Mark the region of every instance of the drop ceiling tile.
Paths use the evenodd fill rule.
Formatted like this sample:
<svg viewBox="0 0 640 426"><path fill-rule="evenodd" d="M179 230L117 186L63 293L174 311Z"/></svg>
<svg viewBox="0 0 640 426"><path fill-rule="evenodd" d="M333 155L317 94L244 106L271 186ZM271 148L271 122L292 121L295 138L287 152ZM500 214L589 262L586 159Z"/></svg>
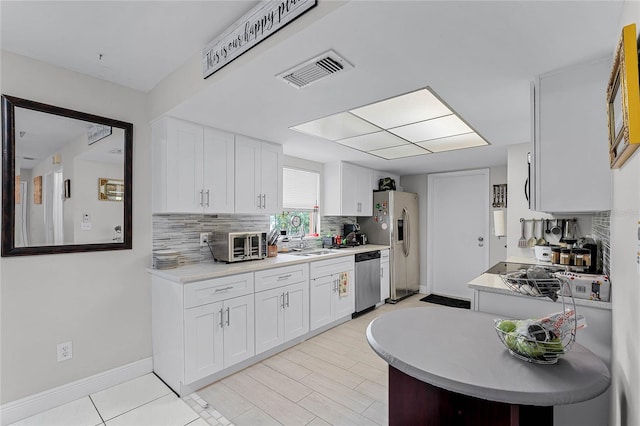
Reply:
<svg viewBox="0 0 640 426"><path fill-rule="evenodd" d="M469 133L460 135L417 143L417 145L434 152L439 152L459 149L473 147L489 145L485 140L476 133Z"/></svg>
<svg viewBox="0 0 640 426"><path fill-rule="evenodd" d="M417 91L378 102L365 106L351 110L352 113L382 128L387 129L431 119L452 114L452 111L445 105L432 93L427 89L422 89Z"/></svg>
<svg viewBox="0 0 640 426"><path fill-rule="evenodd" d="M367 153L374 155L387 159L394 159L407 157L421 155L429 154L430 152L416 145L412 144L403 145L394 147L370 151Z"/></svg>
<svg viewBox="0 0 640 426"><path fill-rule="evenodd" d="M337 141L338 143L363 151L368 151L391 147L408 144L409 142L390 133L385 131L381 131L379 132L358 136Z"/></svg>
<svg viewBox="0 0 640 426"><path fill-rule="evenodd" d="M473 130L457 116L453 115L434 119L412 124L391 129L389 131L405 139L415 143L440 138L472 132Z"/></svg>
<svg viewBox="0 0 640 426"><path fill-rule="evenodd" d="M348 112L343 112L291 127L291 129L305 133L334 141L375 132L381 129L354 115Z"/></svg>

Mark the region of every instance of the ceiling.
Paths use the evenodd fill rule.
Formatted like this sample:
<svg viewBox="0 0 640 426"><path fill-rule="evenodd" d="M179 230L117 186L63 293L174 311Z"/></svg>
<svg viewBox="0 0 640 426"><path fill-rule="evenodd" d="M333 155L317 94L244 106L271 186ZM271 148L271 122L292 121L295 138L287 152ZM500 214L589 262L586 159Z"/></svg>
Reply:
<svg viewBox="0 0 640 426"><path fill-rule="evenodd" d="M171 115L284 145L284 154L320 162L343 160L402 175L505 165L508 145L531 141L530 82L539 74L612 55L619 35L623 1L361 1L339 2L318 0L318 5L289 26L224 68L224 77L212 78L202 91L166 112ZM165 1L15 2L3 0L0 4L1 44L3 49L148 92L172 72L200 54L201 49L255 5L256 1ZM325 140L288 129L292 126L428 86L489 142L488 146L393 160L386 160ZM299 89L274 77L280 73L332 48L355 67Z"/></svg>

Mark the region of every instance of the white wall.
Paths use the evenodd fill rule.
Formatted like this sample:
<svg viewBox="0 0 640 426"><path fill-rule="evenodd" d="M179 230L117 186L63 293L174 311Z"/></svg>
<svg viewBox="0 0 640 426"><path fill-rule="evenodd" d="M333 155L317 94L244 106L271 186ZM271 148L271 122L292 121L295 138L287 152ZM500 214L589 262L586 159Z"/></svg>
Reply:
<svg viewBox="0 0 640 426"><path fill-rule="evenodd" d="M640 151L636 152L621 169L613 171L613 209L611 215L611 264L613 332L612 343L613 347L612 374L612 396L611 425L634 426L640 423L640 266L637 262L639 248L640 206ZM626 1L620 27L634 22L640 30L640 1Z"/></svg>
<svg viewBox="0 0 640 426"><path fill-rule="evenodd" d="M7 52L1 51L0 89L2 93L134 123L133 250L0 258L0 404L8 402L143 359L151 357L150 302L150 280L144 269L150 264L151 239L149 118L146 113L146 97L142 93ZM56 344L73 340L73 359L59 364L56 360Z"/></svg>

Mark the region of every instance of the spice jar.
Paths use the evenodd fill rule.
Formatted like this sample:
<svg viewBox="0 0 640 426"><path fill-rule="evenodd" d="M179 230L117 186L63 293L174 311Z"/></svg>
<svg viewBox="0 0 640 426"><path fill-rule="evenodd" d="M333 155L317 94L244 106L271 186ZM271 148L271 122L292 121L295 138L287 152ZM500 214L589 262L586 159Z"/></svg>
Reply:
<svg viewBox="0 0 640 426"><path fill-rule="evenodd" d="M552 248L551 258L551 262L555 264L559 264L560 262L560 254L561 250L558 246L558 248Z"/></svg>
<svg viewBox="0 0 640 426"><path fill-rule="evenodd" d="M585 266L590 266L592 265L591 252L589 249L584 249L583 259L584 265Z"/></svg>
<svg viewBox="0 0 640 426"><path fill-rule="evenodd" d="M574 252L574 265L577 266L583 266L584 264L584 256L585 250L581 249L575 249Z"/></svg>
<svg viewBox="0 0 640 426"><path fill-rule="evenodd" d="M571 249L563 248L560 252L560 264L565 265L570 265L571 263Z"/></svg>

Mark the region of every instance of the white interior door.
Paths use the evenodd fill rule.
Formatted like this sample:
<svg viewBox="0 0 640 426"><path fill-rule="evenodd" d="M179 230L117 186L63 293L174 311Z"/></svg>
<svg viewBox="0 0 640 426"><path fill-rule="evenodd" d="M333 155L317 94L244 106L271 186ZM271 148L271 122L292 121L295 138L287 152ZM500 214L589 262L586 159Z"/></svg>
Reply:
<svg viewBox="0 0 640 426"><path fill-rule="evenodd" d="M489 169L481 169L468 171L432 174L428 176L428 203L427 274L430 293L457 298L472 299L473 293L466 284L488 268L489 254Z"/></svg>

